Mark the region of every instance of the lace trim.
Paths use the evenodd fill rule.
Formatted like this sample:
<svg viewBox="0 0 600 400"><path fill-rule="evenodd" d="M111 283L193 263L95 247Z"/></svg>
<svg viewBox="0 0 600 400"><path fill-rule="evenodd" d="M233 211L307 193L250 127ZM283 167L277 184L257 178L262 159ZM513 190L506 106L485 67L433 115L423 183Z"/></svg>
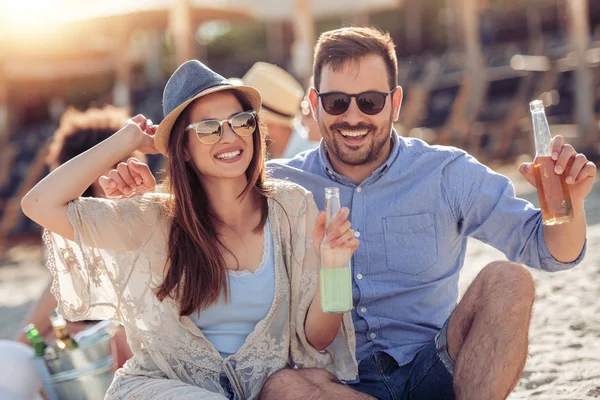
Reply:
<svg viewBox="0 0 600 400"><path fill-rule="evenodd" d="M268 217L264 225L263 234L263 252L261 261L258 268L253 272L246 270L237 271L235 270L228 270L228 274L232 277L239 278L244 277L250 275L260 275L264 270L272 253L270 223Z"/></svg>
<svg viewBox="0 0 600 400"><path fill-rule="evenodd" d="M52 277L51 292L57 300L57 308L59 313L64 316L64 307L59 288L58 281L58 275L56 263L54 254L55 250L53 245L50 231L45 228L42 237L45 244L48 250L48 253L46 261L46 266L49 270Z"/></svg>
<svg viewBox="0 0 600 400"><path fill-rule="evenodd" d="M134 239L135 249L111 252L81 243L82 236L76 232L74 243L49 232L45 232L44 239L49 248L48 265L54 276L53 291L68 316L95 316L122 318L134 356L116 375L107 399L188 398L204 398L222 392L219 377L225 367L224 360L188 317L179 318L177 303L167 300L160 302L152 293L161 278L165 260L164 237L168 231L167 215L157 207L161 200L157 199L123 200L123 204L111 202L80 202L68 215L86 228L83 232L99 230L105 235L114 229L126 238L141 239L128 231L125 220L142 230L159 229L153 239L142 246ZM268 313L248 336L245 343L227 360L236 364L234 378L243 398L253 399L257 397L265 380L273 373L291 363L290 342L295 364L310 367L327 365L343 378L355 372L353 332L349 313L344 316L345 326L331 352L321 353L310 347L302 336L304 316L311 301L318 276L316 271L302 271L306 247L309 247L310 227L299 221L306 221L305 212L314 213L311 194L295 184L276 182L273 197L269 199L269 226L264 228L271 236L266 238L274 262L275 282L275 295ZM305 268L315 269L312 261ZM290 322L289 313L297 317ZM263 263L268 254L263 250ZM72 285L77 291L77 297L72 292ZM157 209L160 222L156 224Z"/></svg>

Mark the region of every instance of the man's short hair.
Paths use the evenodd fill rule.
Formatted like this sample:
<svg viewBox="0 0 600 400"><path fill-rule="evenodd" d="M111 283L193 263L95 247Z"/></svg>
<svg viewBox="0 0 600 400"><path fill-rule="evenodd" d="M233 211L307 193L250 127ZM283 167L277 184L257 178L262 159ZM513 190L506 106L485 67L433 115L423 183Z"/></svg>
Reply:
<svg viewBox="0 0 600 400"><path fill-rule="evenodd" d="M324 66L329 65L335 70L339 70L348 60L352 60L356 61L363 56L374 54L382 57L387 67L390 90L394 89L397 85L398 75L398 68L394 42L389 34L375 28L365 27L347 27L325 32L321 34L316 44L313 68L315 88L319 91L320 87L322 70Z"/></svg>

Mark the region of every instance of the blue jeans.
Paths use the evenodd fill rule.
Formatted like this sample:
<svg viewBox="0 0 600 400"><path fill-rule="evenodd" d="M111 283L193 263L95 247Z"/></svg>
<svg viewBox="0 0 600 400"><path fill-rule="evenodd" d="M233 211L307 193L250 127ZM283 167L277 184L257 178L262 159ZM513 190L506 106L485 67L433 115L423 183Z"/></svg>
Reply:
<svg viewBox="0 0 600 400"><path fill-rule="evenodd" d="M347 386L380 399L403 400L430 400L455 399L452 382L454 363L447 351L447 322L435 338L422 349L409 364L401 366L389 355L381 350L370 357L361 361L359 365L359 373L360 383L347 384Z"/></svg>

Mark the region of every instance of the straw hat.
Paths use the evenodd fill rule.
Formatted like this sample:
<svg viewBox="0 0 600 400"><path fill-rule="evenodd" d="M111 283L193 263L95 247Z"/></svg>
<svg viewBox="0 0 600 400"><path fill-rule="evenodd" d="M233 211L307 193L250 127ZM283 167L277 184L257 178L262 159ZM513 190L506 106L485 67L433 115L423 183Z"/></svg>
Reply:
<svg viewBox="0 0 600 400"><path fill-rule="evenodd" d="M261 95L255 88L247 86L235 86L222 76L216 73L202 63L196 60L190 60L181 65L168 80L163 93L163 108L164 118L160 124L154 137L155 145L158 151L166 156L171 131L176 120L186 107L193 101L203 96L220 91L236 91L243 95L249 102L254 110L259 112L261 107Z"/></svg>
<svg viewBox="0 0 600 400"><path fill-rule="evenodd" d="M256 62L242 78L244 84L255 88L260 92L263 102L260 116L264 122L286 126L292 126L292 123L300 107L300 104L304 96L304 91L301 85L294 77L284 70L276 65L264 62Z"/></svg>

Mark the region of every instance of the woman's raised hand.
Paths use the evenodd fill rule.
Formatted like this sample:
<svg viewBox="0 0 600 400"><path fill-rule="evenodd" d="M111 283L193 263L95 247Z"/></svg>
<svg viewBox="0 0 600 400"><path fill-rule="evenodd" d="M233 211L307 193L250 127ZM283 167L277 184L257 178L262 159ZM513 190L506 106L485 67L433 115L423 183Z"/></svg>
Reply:
<svg viewBox="0 0 600 400"><path fill-rule="evenodd" d="M154 136L156 133L158 126L153 124L152 121L141 114L139 114L125 122L125 127L130 129L138 135L136 135L137 145L137 150L138 150L146 154L157 154L158 152L154 143Z"/></svg>

